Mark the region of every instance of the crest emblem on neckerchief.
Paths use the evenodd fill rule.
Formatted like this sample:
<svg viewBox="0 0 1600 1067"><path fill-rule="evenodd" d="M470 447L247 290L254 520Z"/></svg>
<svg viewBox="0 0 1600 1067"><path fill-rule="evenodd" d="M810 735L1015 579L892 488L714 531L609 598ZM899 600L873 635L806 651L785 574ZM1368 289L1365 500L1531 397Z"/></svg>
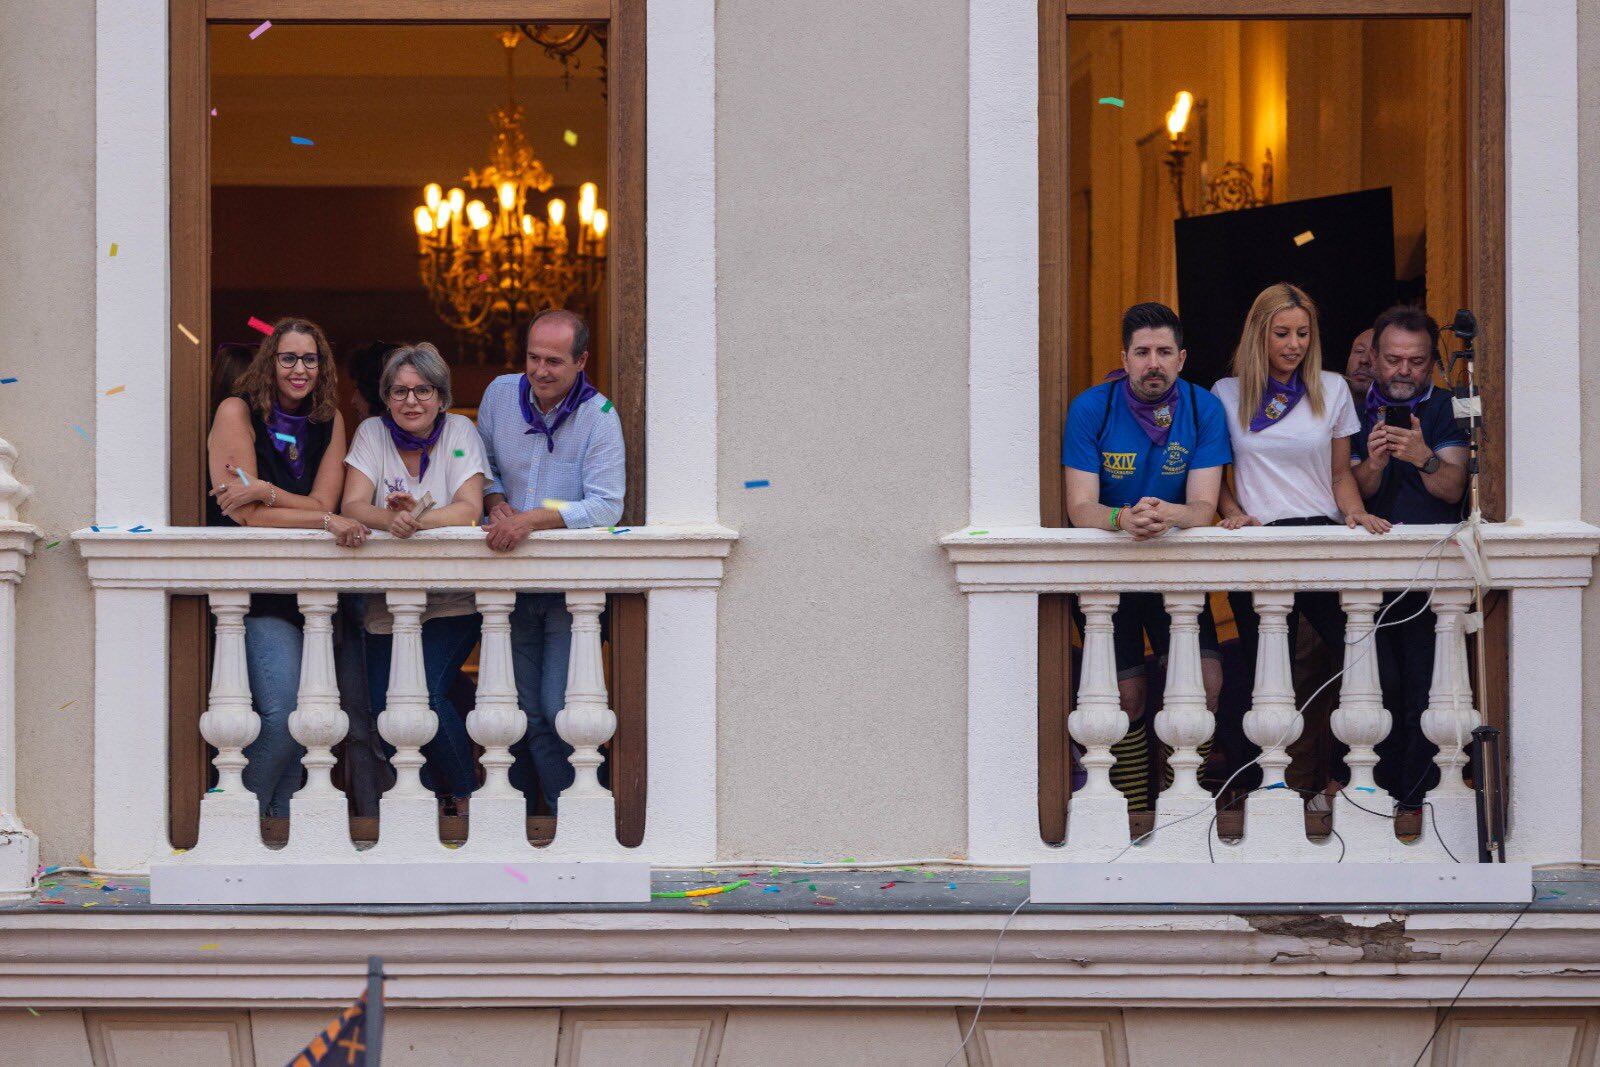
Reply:
<svg viewBox="0 0 1600 1067"><path fill-rule="evenodd" d="M1164 429L1170 427L1172 423L1172 409L1170 404L1166 404L1154 409L1152 416L1154 423L1159 427Z"/></svg>
<svg viewBox="0 0 1600 1067"><path fill-rule="evenodd" d="M1275 421L1283 416L1288 407L1289 397L1279 392L1270 401L1263 412L1266 418Z"/></svg>

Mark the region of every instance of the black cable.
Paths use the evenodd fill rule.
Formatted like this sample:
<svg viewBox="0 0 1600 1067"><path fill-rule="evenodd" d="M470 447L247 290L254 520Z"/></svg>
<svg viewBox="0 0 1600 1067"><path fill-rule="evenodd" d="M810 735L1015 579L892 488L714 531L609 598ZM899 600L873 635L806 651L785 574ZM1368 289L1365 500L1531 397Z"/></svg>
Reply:
<svg viewBox="0 0 1600 1067"><path fill-rule="evenodd" d="M1455 863L1460 864L1461 862L1448 847L1439 831L1437 824L1435 806L1430 802L1425 802L1421 807L1427 811L1434 830L1435 835L1441 846ZM1357 803L1341 789L1338 794L1354 807L1366 813L1393 821L1399 817L1395 814L1387 814L1367 808Z"/></svg>
<svg viewBox="0 0 1600 1067"><path fill-rule="evenodd" d="M1485 964L1499 945L1518 924L1531 907L1535 899L1531 897L1528 903L1522 907L1509 925L1499 936L1470 972L1453 998L1440 1015L1439 1019L1427 1042L1418 1053L1412 1067L1419 1067L1423 1058L1441 1030L1450 1012L1454 1008L1470 982Z"/></svg>

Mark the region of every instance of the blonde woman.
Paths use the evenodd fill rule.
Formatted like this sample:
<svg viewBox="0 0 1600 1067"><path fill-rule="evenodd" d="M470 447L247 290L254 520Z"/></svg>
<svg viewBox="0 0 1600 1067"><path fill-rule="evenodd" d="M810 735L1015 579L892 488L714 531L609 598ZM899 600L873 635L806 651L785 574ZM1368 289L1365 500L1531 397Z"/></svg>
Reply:
<svg viewBox="0 0 1600 1067"><path fill-rule="evenodd" d="M1309 295L1294 285L1279 282L1260 293L1249 310L1233 360L1234 377L1220 379L1212 389L1225 409L1233 452L1232 487L1223 484L1219 504L1223 527L1345 525L1381 535L1390 523L1367 512L1351 468L1351 440L1361 427L1347 383L1340 375L1323 370L1317 310ZM1345 620L1336 591L1297 592L1289 620L1291 649L1295 643L1299 616L1307 618L1330 649L1342 654ZM1248 593L1229 593L1249 676L1253 678L1260 622ZM1218 735L1232 758L1242 763L1246 746L1239 722L1218 723Z"/></svg>

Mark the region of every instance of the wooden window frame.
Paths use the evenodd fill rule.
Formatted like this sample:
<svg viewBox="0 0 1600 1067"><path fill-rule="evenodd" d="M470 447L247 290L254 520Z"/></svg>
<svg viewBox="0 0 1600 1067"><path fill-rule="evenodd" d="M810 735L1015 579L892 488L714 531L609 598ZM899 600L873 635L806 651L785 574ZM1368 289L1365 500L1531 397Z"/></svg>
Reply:
<svg viewBox="0 0 1600 1067"><path fill-rule="evenodd" d="M645 521L645 318L646 0L373 0L169 0L170 284L172 318L200 337L197 346L178 336L170 349L170 522L174 525L204 525L211 340L210 303L209 26L265 22L502 24L510 22L604 22L609 24L608 198L611 215L606 312L610 351L610 388L628 444L623 524ZM206 707L210 656L205 599L175 596L171 603L169 646L176 653L169 659L169 829L175 847L191 847L198 832L199 806L209 767L197 720ZM615 594L610 598L612 703L619 719L612 750L619 840L630 847L643 839L645 803L645 660L646 614L644 594Z"/></svg>
<svg viewBox="0 0 1600 1067"><path fill-rule="evenodd" d="M1466 278L1468 304L1479 316L1477 376L1487 426L1497 428L1482 445L1482 509L1487 520L1504 519L1507 493L1505 480L1506 194L1505 0L1038 0L1039 26L1040 454L1041 517L1044 527L1068 526L1060 466L1059 436L1069 402L1070 187L1069 26L1073 20L1246 20L1365 18L1458 18L1467 20L1467 106L1464 110L1466 157ZM1070 631L1066 596L1040 596L1038 713L1040 776L1039 812L1044 840L1063 841L1070 790L1070 745L1065 724L1071 702ZM1479 694L1488 724L1507 730L1509 629L1503 597L1493 599L1485 620L1489 651L1487 694Z"/></svg>

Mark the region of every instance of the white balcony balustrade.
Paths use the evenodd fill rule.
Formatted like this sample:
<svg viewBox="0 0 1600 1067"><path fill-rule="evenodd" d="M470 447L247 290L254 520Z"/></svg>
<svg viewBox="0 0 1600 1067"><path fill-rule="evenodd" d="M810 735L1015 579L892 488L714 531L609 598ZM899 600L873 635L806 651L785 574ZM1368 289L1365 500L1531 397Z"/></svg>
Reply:
<svg viewBox="0 0 1600 1067"><path fill-rule="evenodd" d="M1475 793L1465 780L1465 746L1482 720L1468 672L1467 643L1475 574L1453 541L1427 555L1448 527L1399 527L1381 538L1341 528L1183 530L1144 544L1102 531L1027 528L952 535L943 542L969 603L969 858L986 862L1337 862L1357 863L1477 860ZM1580 855L1581 588L1589 583L1600 530L1580 523L1488 525L1483 536L1492 586L1510 593L1510 855L1532 863L1572 861ZM1253 693L1242 727L1261 752L1262 785L1244 799L1244 837L1223 841L1210 814L1214 799L1197 781L1198 749L1215 730L1201 681L1197 616L1206 593L1248 589L1261 620ZM1421 837L1407 841L1395 834L1394 800L1374 782L1375 748L1393 727L1379 684L1374 627L1385 594L1408 587L1433 596L1435 667L1420 728L1437 746L1441 783L1427 794ZM1285 784L1289 747L1303 729L1292 680L1287 616L1300 590L1338 590L1347 620L1344 667L1330 729L1349 749L1350 784L1333 804L1334 838L1308 837L1302 798ZM1173 782L1156 800L1155 831L1136 843L1130 833L1127 803L1110 782L1111 750L1128 729L1118 694L1110 622L1121 592L1161 592L1172 624L1164 700L1153 726L1172 753ZM1075 592L1084 617L1082 662L1068 732L1082 747L1088 782L1071 797L1064 845L1044 844L1038 816L1038 595Z"/></svg>
<svg viewBox="0 0 1600 1067"><path fill-rule="evenodd" d="M442 530L401 542L381 535L359 550L341 549L320 532L160 528L149 533L81 532L77 535L97 600L96 797L96 861L104 867L151 867L157 902L266 903L631 899L648 898L648 864L695 864L713 859L715 832L715 594L734 535L721 527L633 527L625 533L570 531L539 535L508 556L489 552L479 530ZM565 707L556 718L555 731L572 747L576 781L561 794L554 841L542 847L529 843L525 797L509 783L510 750L527 729L514 681L510 624L516 593L563 591L573 622ZM483 619L477 698L465 725L482 747L485 782L470 801L467 840L454 847L440 837L438 802L421 783L422 752L438 728L424 674L420 620L429 590L471 590ZM362 849L351 835L346 797L332 784L333 750L349 730L335 675L332 619L340 592L383 592L395 623L387 701L376 727L390 746L397 782L380 800L377 843ZM298 703L287 726L304 750L305 783L291 800L287 844L273 849L262 839L258 800L244 785L245 751L261 728L250 694L243 621L253 592L293 592L304 620ZM203 797L197 846L179 854L166 842L167 656L193 653L167 649L167 605L170 594L205 594L217 624L210 694L199 732L216 751L217 786ZM645 592L648 597L648 773L645 842L629 849L616 840L614 796L599 783L600 750L617 728L605 684L599 619L608 592Z"/></svg>
<svg viewBox="0 0 1600 1067"><path fill-rule="evenodd" d="M11 444L0 439L0 902L28 898L33 892L34 875L39 863L39 838L25 826L16 808L17 781L15 653L16 643L16 590L40 532L19 519L18 509L31 493L11 472L18 453Z"/></svg>

